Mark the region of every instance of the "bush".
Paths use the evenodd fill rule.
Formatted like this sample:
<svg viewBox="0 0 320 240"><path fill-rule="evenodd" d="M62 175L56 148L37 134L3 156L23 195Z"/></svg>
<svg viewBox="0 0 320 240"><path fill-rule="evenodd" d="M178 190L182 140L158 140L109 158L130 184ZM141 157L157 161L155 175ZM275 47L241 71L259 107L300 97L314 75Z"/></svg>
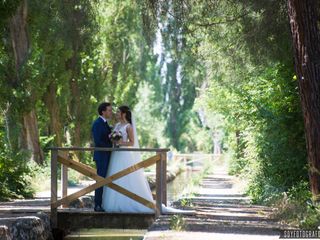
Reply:
<svg viewBox="0 0 320 240"><path fill-rule="evenodd" d="M275 201L274 206L278 209L275 215L282 220L292 225L294 225L302 229L308 229L313 230L317 229L320 225L320 206L312 202L312 196L309 186L308 182L304 181L300 181L292 187L286 192L282 194L282 198L277 201Z"/></svg>
<svg viewBox="0 0 320 240"><path fill-rule="evenodd" d="M0 199L1 201L5 200L9 200L11 198L31 198L33 195L33 191L30 186L30 183L28 179L30 179L31 173L30 169L27 165L25 156L28 155L24 152L20 152L16 154L12 153L8 148L3 142L2 136L1 134L0 143L2 149L4 150L0 152Z"/></svg>

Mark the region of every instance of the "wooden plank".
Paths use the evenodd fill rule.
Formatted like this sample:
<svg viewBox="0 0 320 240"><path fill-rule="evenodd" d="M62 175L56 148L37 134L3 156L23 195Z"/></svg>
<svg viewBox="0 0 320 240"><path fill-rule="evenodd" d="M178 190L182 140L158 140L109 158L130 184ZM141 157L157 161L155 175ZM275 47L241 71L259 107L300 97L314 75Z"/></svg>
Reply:
<svg viewBox="0 0 320 240"><path fill-rule="evenodd" d="M153 165L155 163L160 160L159 154L155 156L150 158L142 162L140 162L121 171L115 174L93 184L83 189L57 201L51 204L55 207L57 207L65 203L69 203L74 200L90 192L91 192L97 188L101 187L108 184L117 179L129 174L130 173L140 169L143 168Z"/></svg>
<svg viewBox="0 0 320 240"><path fill-rule="evenodd" d="M61 184L62 198L63 198L67 196L68 184L68 168L64 165L60 166L62 167L61 172ZM68 207L68 205L66 204L64 205L62 206L64 207Z"/></svg>
<svg viewBox="0 0 320 240"><path fill-rule="evenodd" d="M58 151L58 157L61 158L68 160L69 158L69 153L65 151Z"/></svg>
<svg viewBox="0 0 320 240"><path fill-rule="evenodd" d="M192 154L188 154L176 153L178 154L174 154L174 156L179 157L186 157L184 156L189 157L205 156L211 156L215 154L198 153Z"/></svg>
<svg viewBox="0 0 320 240"><path fill-rule="evenodd" d="M157 161L156 166L156 217L159 217L162 213L162 185L163 181L162 180L162 176L161 172L162 170L162 166L161 153L158 153L157 156L159 156L160 160L161 161Z"/></svg>
<svg viewBox="0 0 320 240"><path fill-rule="evenodd" d="M143 152L167 152L171 150L167 148L130 148L132 147L124 148L110 148L92 147L49 147L48 150L52 150L71 151L112 151L124 151Z"/></svg>
<svg viewBox="0 0 320 240"><path fill-rule="evenodd" d="M162 202L166 207L167 203L167 154L162 152L161 154L161 158L162 164L163 167L161 173L162 171Z"/></svg>
<svg viewBox="0 0 320 240"><path fill-rule="evenodd" d="M68 185L68 168L64 165L62 165L61 168L61 184L62 198L66 197L68 194L67 195ZM58 151L58 158L60 157L59 155L63 156L64 158L69 159L69 153L67 152L62 152ZM65 204L61 207L69 207L67 206L69 205Z"/></svg>
<svg viewBox="0 0 320 240"><path fill-rule="evenodd" d="M69 160L62 158L61 159L59 155L58 161L64 165L68 166L68 167L73 169L95 180L97 180L96 176L99 176L96 174L96 170L80 162L77 162L70 159Z"/></svg>
<svg viewBox="0 0 320 240"><path fill-rule="evenodd" d="M53 205L53 203L57 201L57 161L58 151L56 150L52 150L51 153L51 215L50 213L52 228L57 228L58 224L57 219L57 206Z"/></svg>
<svg viewBox="0 0 320 240"><path fill-rule="evenodd" d="M68 160L62 157L60 158L59 156L58 161L61 163L70 167L86 176L90 177L95 180L99 181L106 179L96 174L96 170L93 168L84 164L70 159ZM107 186L118 192L142 204L147 207L154 209L155 209L155 204L141 197L136 194L131 192L120 186L113 183L111 183Z"/></svg>
<svg viewBox="0 0 320 240"><path fill-rule="evenodd" d="M121 187L121 186L111 183L109 183L108 186L114 190L119 192L126 196L127 196L136 201L142 204L147 207L155 210L156 207L154 203L149 201L144 198L143 198L136 194L131 192L126 189Z"/></svg>
<svg viewBox="0 0 320 240"><path fill-rule="evenodd" d="M153 164L157 161L159 160L159 156L155 156L150 158L149 159L134 165L115 174L92 185L89 186L73 194L72 194L65 198L61 199L54 203L53 204L54 206L58 206L64 203L69 203L69 202L74 200L87 193L88 193L101 186L106 185L111 182L119 178L139 169L143 167L145 167L149 166ZM89 172L88 174L92 176L96 175ZM81 169L82 172L87 172L83 169ZM70 167L74 165L76 164L71 164Z"/></svg>

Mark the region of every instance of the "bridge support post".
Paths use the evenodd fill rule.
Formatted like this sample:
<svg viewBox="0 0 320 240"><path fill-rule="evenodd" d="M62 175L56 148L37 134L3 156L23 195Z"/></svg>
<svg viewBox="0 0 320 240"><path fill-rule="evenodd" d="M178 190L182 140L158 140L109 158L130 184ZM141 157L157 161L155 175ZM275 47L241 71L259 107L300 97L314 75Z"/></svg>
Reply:
<svg viewBox="0 0 320 240"><path fill-rule="evenodd" d="M162 180L162 202L166 207L167 205L167 156L166 152L162 152L161 154L162 170L161 168Z"/></svg>
<svg viewBox="0 0 320 240"><path fill-rule="evenodd" d="M159 160L156 164L156 209L155 214L156 218L160 216L162 213L162 203L163 195L162 197L163 189L163 173L162 175L163 167L163 160L161 152L156 153L160 156L160 162Z"/></svg>
<svg viewBox="0 0 320 240"><path fill-rule="evenodd" d="M61 167L61 186L62 194L62 198L66 197L68 194L67 195L68 183L68 167L62 164ZM64 204L63 207L68 207L68 205L66 204Z"/></svg>
<svg viewBox="0 0 320 240"><path fill-rule="evenodd" d="M57 207L53 207L52 203L56 202L57 200L57 166L58 150L51 150L51 214L50 212L51 224L52 228L56 228L58 227L57 216Z"/></svg>

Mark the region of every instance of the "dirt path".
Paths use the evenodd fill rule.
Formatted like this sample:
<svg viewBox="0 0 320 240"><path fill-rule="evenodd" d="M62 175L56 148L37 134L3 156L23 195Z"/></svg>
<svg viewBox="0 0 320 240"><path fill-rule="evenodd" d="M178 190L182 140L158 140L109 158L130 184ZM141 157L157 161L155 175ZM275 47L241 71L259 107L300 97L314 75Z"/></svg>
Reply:
<svg viewBox="0 0 320 240"><path fill-rule="evenodd" d="M189 239L191 240L202 239L279 239L279 230L287 227L279 224L276 220L271 218L272 209L264 206L251 205L249 200L243 193L237 182L237 179L227 174L226 166L222 165L215 168L212 174L208 175L202 182L200 190L194 197L190 198L190 202L194 210L196 210L196 214L191 216L163 216L159 219L149 228L148 232L145 236L144 240L163 239ZM179 231L173 230L178 228L173 225L183 228Z"/></svg>

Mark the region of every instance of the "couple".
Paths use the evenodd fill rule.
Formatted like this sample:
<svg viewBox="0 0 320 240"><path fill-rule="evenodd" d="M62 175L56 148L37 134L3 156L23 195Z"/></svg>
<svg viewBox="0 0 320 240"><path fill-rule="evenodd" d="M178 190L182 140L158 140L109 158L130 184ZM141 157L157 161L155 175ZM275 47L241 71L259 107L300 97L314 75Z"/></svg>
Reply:
<svg viewBox="0 0 320 240"><path fill-rule="evenodd" d="M135 213L139 212L148 213L152 213L155 211L147 207L115 191L105 186L95 190L95 205L94 210L100 212L118 212ZM108 152L104 151L95 151L93 160L96 162L97 174L100 176L105 178L114 174L137 163L141 160L140 153L135 152L123 151ZM99 116L94 122L92 128L92 133L95 147L102 147L111 148L113 144L110 138L112 130L108 122L112 117L112 104L104 102L99 105L98 110ZM121 133L122 137L117 143L120 147L139 147L137 136L135 123L130 109L126 106L120 106L117 111L116 116L118 122L115 126L113 130ZM150 201L153 201L152 194L148 183L144 175L143 168L114 181L114 183Z"/></svg>

